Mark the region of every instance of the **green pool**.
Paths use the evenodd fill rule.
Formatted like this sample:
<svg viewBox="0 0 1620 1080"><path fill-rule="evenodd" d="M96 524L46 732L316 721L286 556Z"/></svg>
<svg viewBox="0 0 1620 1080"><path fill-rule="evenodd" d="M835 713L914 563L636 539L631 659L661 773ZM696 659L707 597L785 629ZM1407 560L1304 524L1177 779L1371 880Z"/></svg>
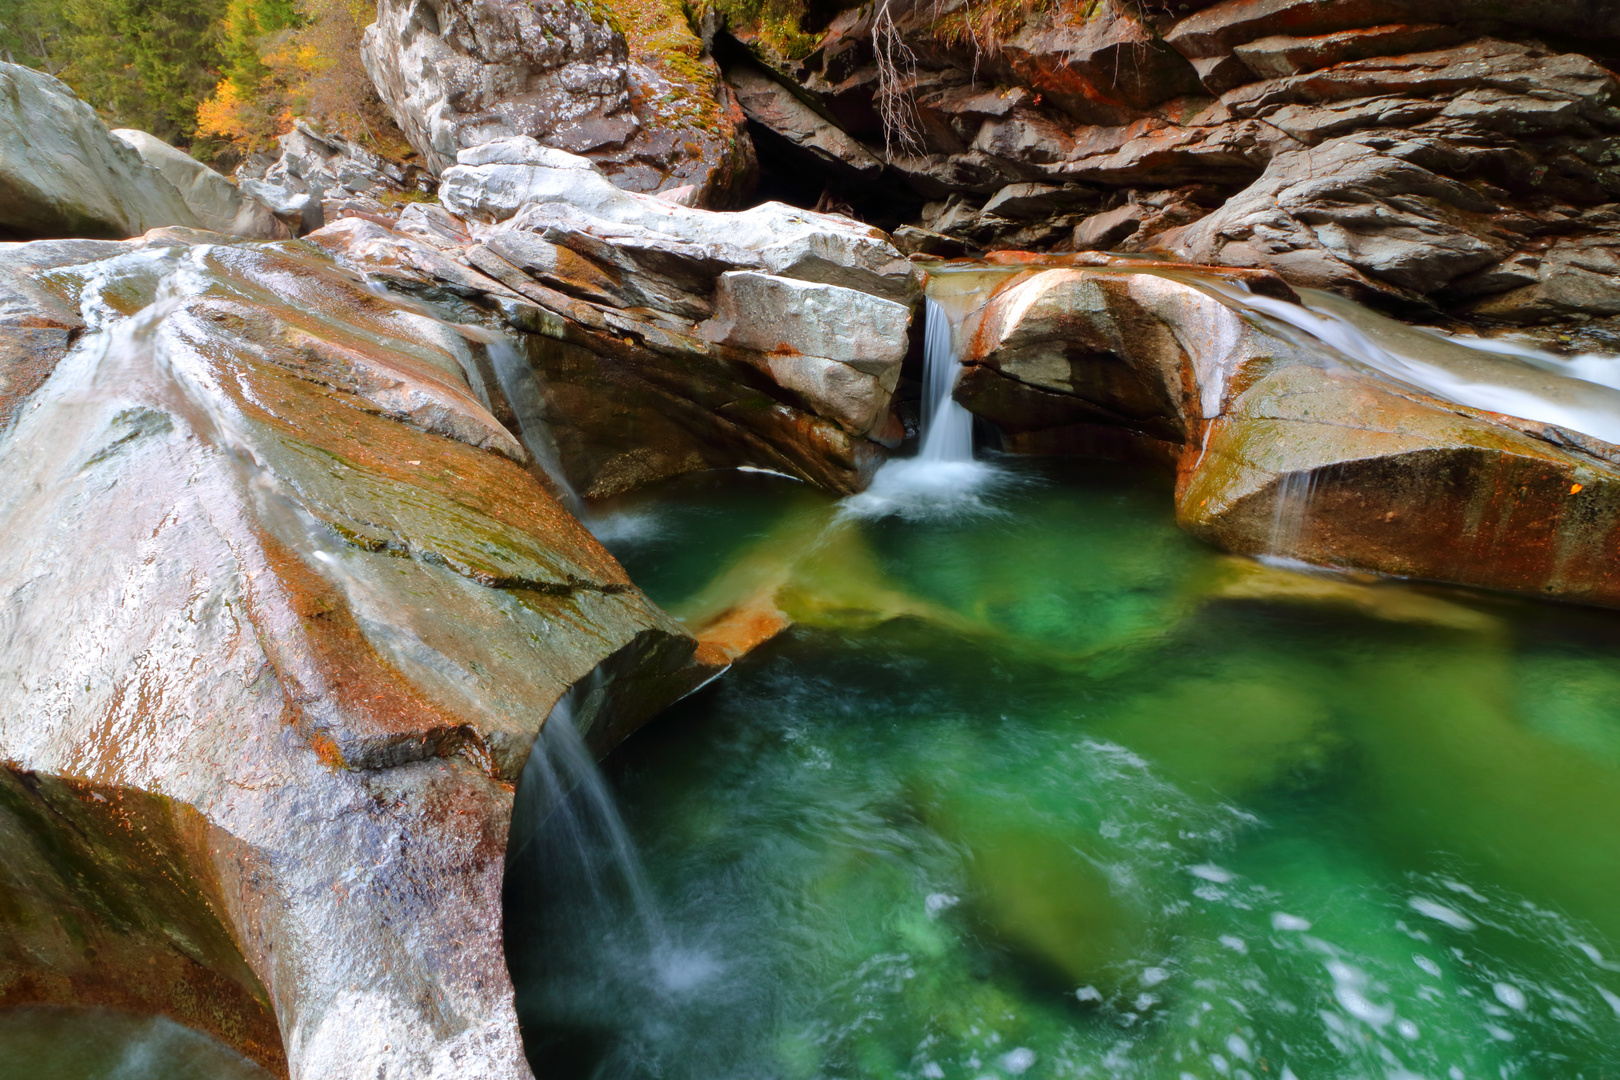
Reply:
<svg viewBox="0 0 1620 1080"><path fill-rule="evenodd" d="M1004 461L963 513L868 499L855 512L786 479L739 473L697 475L616 508L604 532L638 584L676 612L713 602L714 580L749 564L788 566L782 595L800 623L633 738L605 766L658 907L640 928L619 889L582 894L519 858L506 901L511 962L537 1075L727 1080L1064 1078L1591 1078L1620 1076L1620 616L1435 588L1324 576L1222 556L1176 531L1167 482L1109 464Z"/></svg>

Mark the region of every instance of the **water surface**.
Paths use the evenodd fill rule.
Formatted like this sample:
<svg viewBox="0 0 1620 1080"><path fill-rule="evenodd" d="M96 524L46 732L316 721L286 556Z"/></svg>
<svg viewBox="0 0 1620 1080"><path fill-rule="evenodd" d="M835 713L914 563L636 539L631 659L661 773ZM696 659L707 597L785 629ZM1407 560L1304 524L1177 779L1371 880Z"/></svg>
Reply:
<svg viewBox="0 0 1620 1080"><path fill-rule="evenodd" d="M735 563L780 558L793 580L783 593L801 624L633 738L607 764L660 911L657 933L642 933L608 895L585 902L520 856L507 892L510 957L536 1072L552 1076L921 1080L1033 1077L1218 1078L1598 1077L1620 1075L1620 620L1606 613L1416 586L1313 576L1220 555L1176 530L1166 483L1106 464L1007 462L967 515L854 513L804 486L760 475L704 473L620 507L638 524L615 543L632 578L675 612Z"/></svg>

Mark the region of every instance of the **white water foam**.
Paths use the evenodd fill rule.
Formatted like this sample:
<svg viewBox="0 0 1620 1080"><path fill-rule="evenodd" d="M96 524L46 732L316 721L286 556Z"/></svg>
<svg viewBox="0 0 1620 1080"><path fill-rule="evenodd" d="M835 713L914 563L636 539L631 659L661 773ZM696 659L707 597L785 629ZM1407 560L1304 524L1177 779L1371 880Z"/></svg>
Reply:
<svg viewBox="0 0 1620 1080"><path fill-rule="evenodd" d="M843 513L868 519L895 516L912 521L959 518L997 512L983 497L989 488L1012 479L1006 471L973 459L972 416L953 396L960 369L950 317L944 306L932 299L925 299L924 391L919 453L915 458L891 460L880 469L866 491L844 500Z"/></svg>

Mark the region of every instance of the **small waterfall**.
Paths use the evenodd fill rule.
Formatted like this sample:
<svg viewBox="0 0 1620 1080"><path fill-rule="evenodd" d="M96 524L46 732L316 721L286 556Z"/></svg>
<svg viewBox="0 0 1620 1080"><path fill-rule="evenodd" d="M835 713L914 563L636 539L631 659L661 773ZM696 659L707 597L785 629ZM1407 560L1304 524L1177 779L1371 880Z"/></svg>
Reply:
<svg viewBox="0 0 1620 1080"><path fill-rule="evenodd" d="M657 1043L655 1031L681 1025L686 1011L703 1005L721 964L705 951L684 948L653 897L639 855L603 775L574 726L580 687L564 697L546 720L523 773L513 810L503 902L507 942L544 942L544 948L509 949L507 962L515 983L525 989L516 1002L530 1059L545 1060L557 1080L637 1075L646 1048Z"/></svg>
<svg viewBox="0 0 1620 1080"><path fill-rule="evenodd" d="M953 393L960 369L953 341L953 329L946 309L932 298L925 298L924 355L924 374L919 459L937 462L971 461L973 457L972 414L954 399Z"/></svg>
<svg viewBox="0 0 1620 1080"><path fill-rule="evenodd" d="M953 397L961 366L954 346L955 324L987 299L994 282L1007 275L996 272L988 274L943 275L934 282L945 281L938 298L929 295L924 302L924 377L919 454L912 458L890 460L878 471L868 489L843 501L843 515L874 518L895 515L915 520L954 518L996 512L980 497L991 485L1011 479L997 466L974 459L972 414Z"/></svg>
<svg viewBox="0 0 1620 1080"><path fill-rule="evenodd" d="M1290 559L1299 550L1317 482L1317 472L1313 470L1297 470L1285 474L1279 479L1273 507L1273 519L1267 554Z"/></svg>
<svg viewBox="0 0 1620 1080"><path fill-rule="evenodd" d="M582 498L569 482L562 468L560 454L546 419L545 403L531 364L512 342L503 337L495 337L485 347L502 391L515 417L523 443L550 479L569 511L583 523L586 519L586 508Z"/></svg>
<svg viewBox="0 0 1620 1080"><path fill-rule="evenodd" d="M575 727L575 691L571 691L558 702L544 724L525 767L514 806L508 849L509 862L523 856L527 848L537 845L546 852L541 860L551 874L572 877L576 899L588 899L594 922L607 912L638 930L648 947L662 946L665 936L662 919L652 898L638 854L602 774Z"/></svg>

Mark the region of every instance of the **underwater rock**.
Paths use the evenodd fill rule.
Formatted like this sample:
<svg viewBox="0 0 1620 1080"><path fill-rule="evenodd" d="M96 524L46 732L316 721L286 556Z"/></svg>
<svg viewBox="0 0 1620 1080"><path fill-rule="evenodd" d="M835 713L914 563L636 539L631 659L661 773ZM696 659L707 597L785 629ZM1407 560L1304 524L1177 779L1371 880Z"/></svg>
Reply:
<svg viewBox="0 0 1620 1080"><path fill-rule="evenodd" d="M14 64L0 63L0 239L17 240L54 237L127 238L161 226L199 227L202 223L174 185L127 143L114 137L89 105L75 97L70 88L50 75Z"/></svg>
<svg viewBox="0 0 1620 1080"><path fill-rule="evenodd" d="M754 181L755 165L741 110L679 10L596 10L556 0L522 3L473 0L384 0L364 38L361 57L381 97L411 144L436 175L456 163L458 152L506 137L528 136L556 149L586 155L604 167L618 186L650 193L692 186L695 205L732 206Z"/></svg>
<svg viewBox="0 0 1620 1080"><path fill-rule="evenodd" d="M633 587L615 562L530 474L525 451L491 411L505 411L486 328L442 322L409 303L375 293L311 245L210 245L157 234L131 244L26 245L7 252L7 295L70 309L83 325L77 342L27 399L0 446L0 826L15 865L1 881L0 1001L99 1004L163 1013L212 1033L277 1073L299 1078L528 1077L501 948L500 895L513 785L552 706L572 685L597 672L620 708L586 717L585 740L598 753L718 669L695 655L697 641Z"/></svg>

